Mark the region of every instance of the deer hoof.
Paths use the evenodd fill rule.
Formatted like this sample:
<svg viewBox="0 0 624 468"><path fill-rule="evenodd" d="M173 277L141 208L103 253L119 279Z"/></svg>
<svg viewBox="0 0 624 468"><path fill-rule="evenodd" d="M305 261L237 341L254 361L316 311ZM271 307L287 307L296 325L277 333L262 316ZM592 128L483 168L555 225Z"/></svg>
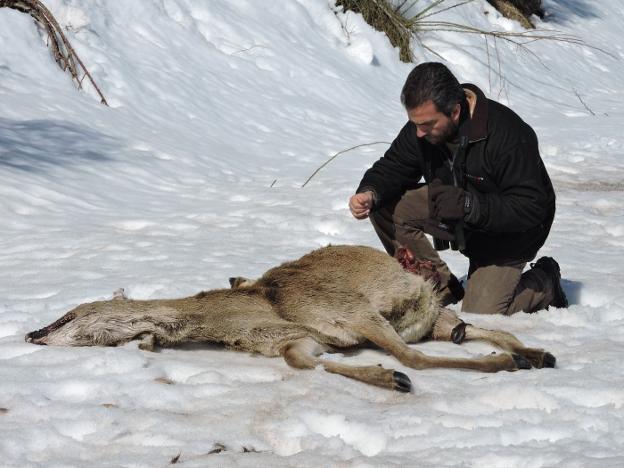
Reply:
<svg viewBox="0 0 624 468"><path fill-rule="evenodd" d="M402 392L407 393L411 392L412 384L411 386L411 381L407 375L401 372L395 371L393 373L393 378L394 384L393 389Z"/></svg>
<svg viewBox="0 0 624 468"><path fill-rule="evenodd" d="M517 369L531 369L532 366L529 360L518 354L512 354L513 359L517 367Z"/></svg>
<svg viewBox="0 0 624 468"><path fill-rule="evenodd" d="M543 358L543 367L546 368L554 368L556 364L556 357L550 353L549 352L545 352Z"/></svg>
<svg viewBox="0 0 624 468"><path fill-rule="evenodd" d="M465 339L466 334L465 330L467 325L466 323L462 321L462 322L455 326L451 332L451 338L452 342L458 345L462 343Z"/></svg>

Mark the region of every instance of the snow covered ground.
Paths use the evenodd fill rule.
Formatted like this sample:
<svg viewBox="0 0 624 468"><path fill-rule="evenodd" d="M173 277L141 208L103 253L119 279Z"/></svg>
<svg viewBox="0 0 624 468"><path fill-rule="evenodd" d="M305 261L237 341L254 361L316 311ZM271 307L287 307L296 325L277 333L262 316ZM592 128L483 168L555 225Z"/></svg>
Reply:
<svg viewBox="0 0 624 468"><path fill-rule="evenodd" d="M423 42L443 56L462 81L476 82L488 95L510 105L537 129L544 159L558 192L558 217L542 254L554 256L561 264L570 308L510 317L465 316L472 323L510 330L531 346L547 348L558 357L558 368L491 375L451 370L414 371L375 349L344 357L349 362L380 363L407 373L415 386L412 395L385 391L318 370L303 372L289 368L284 362L204 345L147 353L130 344L120 348L54 348L25 344L23 334L45 325L79 303L107 298L121 286L135 299L176 297L225 286L230 275L252 276L327 243L379 245L369 224L352 219L345 204L365 169L387 149L383 142L344 153L320 172L304 189L300 186L317 167L339 151L365 143L390 141L406 120L397 95L411 66L398 62L398 52L356 15L335 14L330 0L48 0L48 4L112 106L100 106L94 91L78 92L52 60L44 40L27 15L0 8L0 466L165 466L177 455L182 466L354 466L597 467L624 466L624 275L622 269L624 238L624 50L623 1L543 0L550 17L537 26L575 35L608 52L542 40L529 45L530 53L501 40L443 32L426 34ZM491 29L521 30L481 0L443 13L439 18ZM432 354L473 355L493 351L485 344L425 343L417 347ZM443 253L454 271L464 276L468 263L456 253ZM415 45L418 60L439 59Z"/></svg>

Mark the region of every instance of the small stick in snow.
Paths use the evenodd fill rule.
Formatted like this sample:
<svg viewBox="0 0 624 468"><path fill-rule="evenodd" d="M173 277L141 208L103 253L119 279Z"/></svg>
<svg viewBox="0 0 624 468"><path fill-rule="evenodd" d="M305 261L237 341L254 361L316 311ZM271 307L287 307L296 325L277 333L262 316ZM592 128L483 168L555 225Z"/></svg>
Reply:
<svg viewBox="0 0 624 468"><path fill-rule="evenodd" d="M592 116L594 116L596 115L588 106L583 100L579 93L575 88L574 90L575 94L581 103L585 108Z"/></svg>
<svg viewBox="0 0 624 468"><path fill-rule="evenodd" d="M338 156L349 151L362 147L367 146L382 144L390 145L390 142L380 141L375 142L367 143L357 145L344 150L340 151L332 156L314 171L310 177L304 182L301 188L304 188L313 177L322 169L326 166Z"/></svg>

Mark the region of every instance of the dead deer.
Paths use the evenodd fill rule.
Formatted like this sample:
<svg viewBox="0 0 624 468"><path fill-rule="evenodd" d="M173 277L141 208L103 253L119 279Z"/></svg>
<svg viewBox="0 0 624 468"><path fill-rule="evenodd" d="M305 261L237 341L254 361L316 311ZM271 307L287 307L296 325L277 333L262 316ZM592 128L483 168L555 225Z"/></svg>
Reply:
<svg viewBox="0 0 624 468"><path fill-rule="evenodd" d="M232 349L258 353L267 356L282 356L291 367L308 370L321 364L327 371L386 388L409 392L412 384L406 374L378 366L354 366L322 358L323 353L337 348L352 347L369 341L393 355L404 365L416 369L439 368L460 368L488 372L555 366L554 355L539 349L528 348L508 332L487 330L464 323L452 311L440 307L433 284L419 276L405 271L397 261L381 251L366 246L328 246L269 270L255 281L231 277L232 288L207 291L182 299L138 300L126 299L122 292L116 292L116 299L79 305L52 324L26 335L26 341L37 344L66 346L117 345L137 339L142 350L153 350L156 345L166 347L188 342L221 343ZM459 343L468 340L485 340L506 352L471 358L432 357L408 346L427 337Z"/></svg>

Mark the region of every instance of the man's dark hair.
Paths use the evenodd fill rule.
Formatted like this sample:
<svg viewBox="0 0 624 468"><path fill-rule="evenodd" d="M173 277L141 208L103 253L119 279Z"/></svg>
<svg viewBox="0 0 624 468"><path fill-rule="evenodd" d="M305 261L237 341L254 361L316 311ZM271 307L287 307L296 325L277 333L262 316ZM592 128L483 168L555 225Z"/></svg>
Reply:
<svg viewBox="0 0 624 468"><path fill-rule="evenodd" d="M423 104L428 101L433 101L439 111L448 116L450 116L456 104L461 103L465 100L465 94L463 89L457 79L446 66L441 63L435 62L426 62L418 65L410 72L403 87L401 94L401 101L407 110L413 109Z"/></svg>

